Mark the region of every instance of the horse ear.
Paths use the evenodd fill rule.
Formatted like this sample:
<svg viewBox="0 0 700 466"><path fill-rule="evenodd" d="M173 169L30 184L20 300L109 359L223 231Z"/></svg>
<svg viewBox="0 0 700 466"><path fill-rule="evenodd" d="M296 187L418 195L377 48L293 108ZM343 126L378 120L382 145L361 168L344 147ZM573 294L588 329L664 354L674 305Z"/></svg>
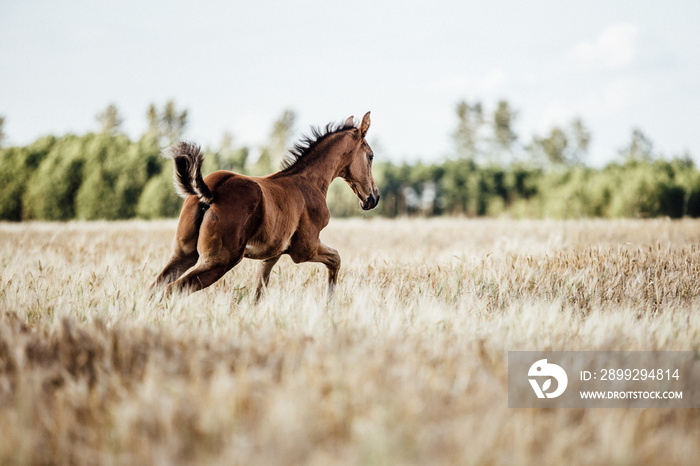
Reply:
<svg viewBox="0 0 700 466"><path fill-rule="evenodd" d="M365 137L370 125L370 112L367 112L364 116L360 125L360 130L362 137Z"/></svg>
<svg viewBox="0 0 700 466"><path fill-rule="evenodd" d="M344 126L354 126L354 116L351 115L351 116L347 118L344 124Z"/></svg>

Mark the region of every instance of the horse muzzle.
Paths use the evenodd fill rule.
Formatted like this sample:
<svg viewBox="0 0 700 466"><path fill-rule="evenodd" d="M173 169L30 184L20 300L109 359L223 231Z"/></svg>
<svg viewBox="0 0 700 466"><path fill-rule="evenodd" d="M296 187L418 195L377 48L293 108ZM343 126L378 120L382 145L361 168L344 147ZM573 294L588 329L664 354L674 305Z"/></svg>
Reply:
<svg viewBox="0 0 700 466"><path fill-rule="evenodd" d="M373 192L369 195L365 201L360 203L363 210L367 211L372 209L376 207L379 203L380 195L377 190L377 193Z"/></svg>

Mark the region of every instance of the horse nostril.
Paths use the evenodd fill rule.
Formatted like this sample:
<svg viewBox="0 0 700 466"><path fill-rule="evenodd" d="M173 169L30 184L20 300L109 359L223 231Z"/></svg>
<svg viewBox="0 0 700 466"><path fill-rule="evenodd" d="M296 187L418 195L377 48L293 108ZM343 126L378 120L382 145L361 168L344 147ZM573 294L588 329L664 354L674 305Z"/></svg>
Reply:
<svg viewBox="0 0 700 466"><path fill-rule="evenodd" d="M372 192L368 197L367 201L368 207L368 209L372 209L376 207L378 204L380 195L377 193Z"/></svg>
<svg viewBox="0 0 700 466"><path fill-rule="evenodd" d="M378 205L380 197L379 193L374 191L370 191L370 193L365 200L360 202L360 204L363 210L369 210L374 208Z"/></svg>

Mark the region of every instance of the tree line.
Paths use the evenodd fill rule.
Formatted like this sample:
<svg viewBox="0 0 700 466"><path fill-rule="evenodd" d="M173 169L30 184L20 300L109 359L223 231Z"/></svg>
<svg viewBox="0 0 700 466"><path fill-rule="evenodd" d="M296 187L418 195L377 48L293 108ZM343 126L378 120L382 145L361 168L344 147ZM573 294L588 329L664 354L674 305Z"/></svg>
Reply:
<svg viewBox="0 0 700 466"><path fill-rule="evenodd" d="M460 101L455 108L454 150L451 156L432 164L377 162L373 170L382 198L379 207L370 213L361 212L351 191L338 179L332 184L328 194L328 204L334 216L379 215L391 217L407 215L433 216L444 215L533 217L538 218L700 216L700 173L689 154L666 158L655 152L651 141L640 129L634 129L628 143L606 167L594 169L585 163L592 135L581 119L574 119L568 125L552 127L546 135L534 135L524 142L514 130L517 113L507 101L500 101L488 112L481 102ZM160 157L160 150L179 140L187 127L188 113L169 100L161 109L152 104L146 111L147 127L140 139L132 140L121 131L122 118L113 104L96 116L100 131L82 135L44 136L27 146L4 147L4 118L0 116L0 219L16 221L31 219L44 220L150 218L172 217L178 215L182 202L172 187L172 164ZM297 115L286 109L273 124L267 141L254 161L250 159L251 148L237 145L230 131L224 134L218 147L205 149L204 173L220 170L230 170L245 174L262 175L276 171L291 141Z"/></svg>

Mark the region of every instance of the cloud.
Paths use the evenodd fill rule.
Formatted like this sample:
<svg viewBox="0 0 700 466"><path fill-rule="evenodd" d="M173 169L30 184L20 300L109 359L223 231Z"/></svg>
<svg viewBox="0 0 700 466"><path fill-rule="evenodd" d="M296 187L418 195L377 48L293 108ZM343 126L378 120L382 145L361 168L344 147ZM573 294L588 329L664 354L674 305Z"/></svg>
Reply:
<svg viewBox="0 0 700 466"><path fill-rule="evenodd" d="M653 85L643 80L627 76L623 76L609 81L599 88L594 90L587 95L577 101L565 103L557 100L549 103L542 112L537 123L537 130L543 134L554 125L565 125L575 117L582 117L585 121L606 121L619 119L620 114L628 115L640 106L648 105L650 96L654 94Z"/></svg>
<svg viewBox="0 0 700 466"><path fill-rule="evenodd" d="M638 47L639 27L629 23L617 23L609 26L599 34L594 41L585 41L578 44L568 52L567 57L582 66L587 67L602 67L612 69L622 69L631 65L639 53Z"/></svg>

